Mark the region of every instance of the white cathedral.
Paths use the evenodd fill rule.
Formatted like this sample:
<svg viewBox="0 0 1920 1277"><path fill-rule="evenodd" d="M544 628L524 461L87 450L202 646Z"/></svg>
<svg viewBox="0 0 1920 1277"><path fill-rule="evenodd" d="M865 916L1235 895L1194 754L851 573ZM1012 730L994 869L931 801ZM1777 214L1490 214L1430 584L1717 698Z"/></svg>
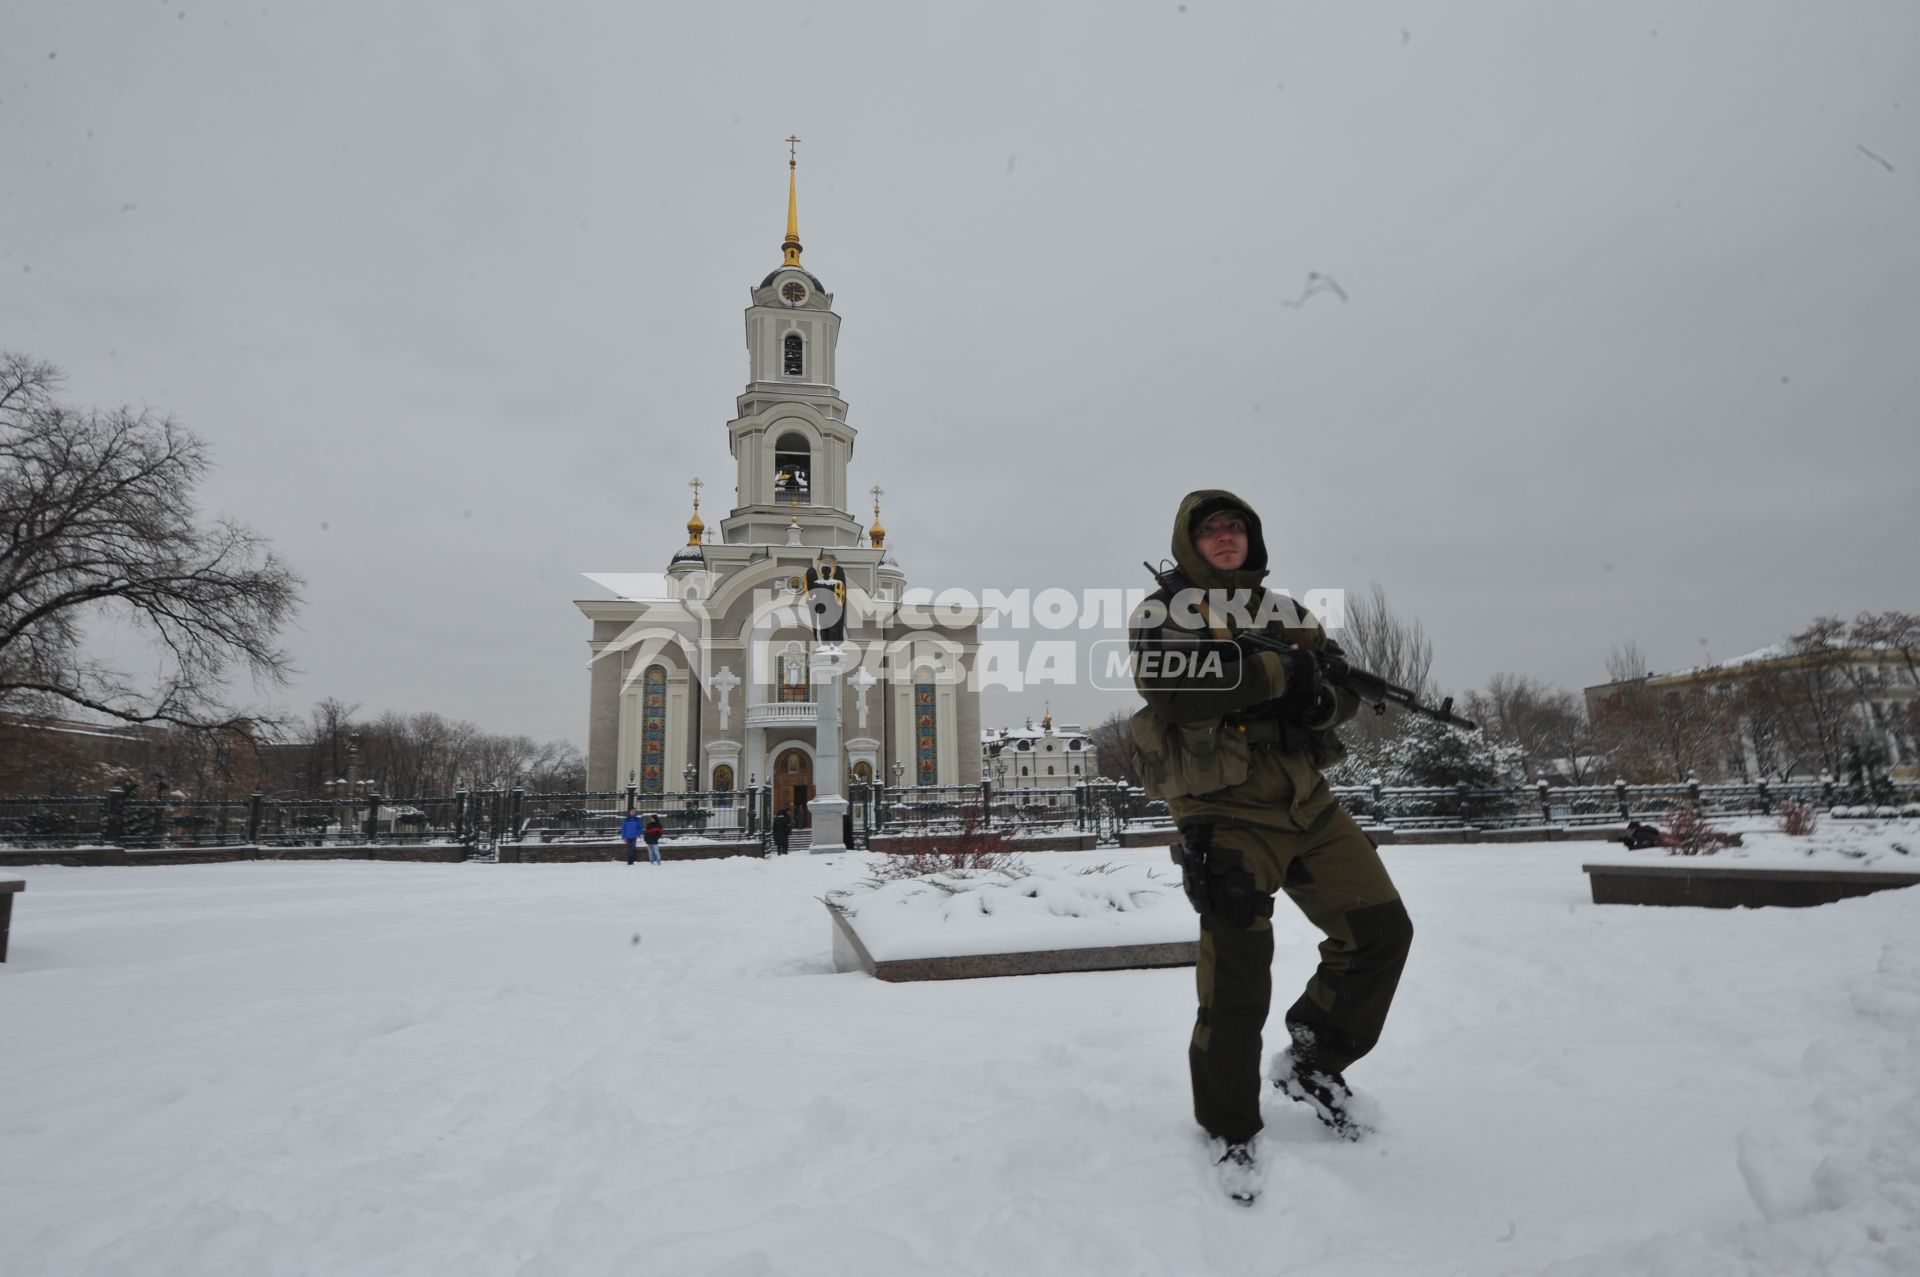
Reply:
<svg viewBox="0 0 1920 1277"><path fill-rule="evenodd" d="M657 596L575 601L592 626L587 778L589 790L612 791L631 783L642 793L739 790L751 785L772 785L774 807L806 823L808 801L874 780L892 786L975 784L981 778L978 693L971 678L977 653L978 610L931 606L927 591L908 589L906 574L886 547L875 487L873 523L864 530L851 512L847 473L856 437L834 379L840 319L822 282L801 265L794 164L790 156L788 217L782 264L751 289L745 321L750 376L726 434L736 466L735 502L714 543L700 515L697 479L686 544L673 554ZM844 635L817 612L809 604L825 598L845 604ZM830 722L822 698L835 689L840 713Z"/></svg>

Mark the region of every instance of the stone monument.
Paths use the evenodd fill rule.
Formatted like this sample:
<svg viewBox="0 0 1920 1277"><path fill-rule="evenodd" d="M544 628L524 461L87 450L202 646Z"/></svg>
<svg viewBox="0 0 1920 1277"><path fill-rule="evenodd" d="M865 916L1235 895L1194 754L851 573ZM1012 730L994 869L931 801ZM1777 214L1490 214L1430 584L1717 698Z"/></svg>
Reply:
<svg viewBox="0 0 1920 1277"><path fill-rule="evenodd" d="M811 851L816 854L845 852L844 820L850 805L841 792L841 729L840 678L843 653L836 643L820 643L810 653L810 679L817 708L816 753L822 763L815 776L816 795L808 802L812 830Z"/></svg>

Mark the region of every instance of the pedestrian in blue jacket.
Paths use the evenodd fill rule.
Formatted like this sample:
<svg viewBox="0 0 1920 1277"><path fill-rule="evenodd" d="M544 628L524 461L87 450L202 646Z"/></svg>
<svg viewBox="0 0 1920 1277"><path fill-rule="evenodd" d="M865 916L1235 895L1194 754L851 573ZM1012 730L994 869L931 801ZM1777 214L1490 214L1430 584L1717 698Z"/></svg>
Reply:
<svg viewBox="0 0 1920 1277"><path fill-rule="evenodd" d="M642 833L642 824L635 810L629 808L620 824L619 835L626 845L626 864L631 867L635 862L636 854L636 844Z"/></svg>

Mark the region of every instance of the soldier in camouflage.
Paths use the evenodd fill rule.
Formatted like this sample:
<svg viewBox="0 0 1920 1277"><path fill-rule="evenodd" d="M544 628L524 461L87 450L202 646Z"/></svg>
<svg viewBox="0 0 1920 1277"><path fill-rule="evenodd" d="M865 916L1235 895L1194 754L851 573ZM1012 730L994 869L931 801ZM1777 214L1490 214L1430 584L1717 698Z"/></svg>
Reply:
<svg viewBox="0 0 1920 1277"><path fill-rule="evenodd" d="M1360 708L1352 694L1323 684L1312 651L1340 652L1314 618L1262 585L1270 563L1258 516L1246 503L1224 490L1192 492L1182 501L1172 529L1172 553L1181 578L1148 599L1129 622L1138 688L1148 704L1133 719L1136 761L1148 791L1166 797L1182 835L1188 893L1201 913L1197 1015L1189 1052L1195 1116L1227 1149L1222 1161L1250 1165L1251 1142L1262 1126L1259 1103L1261 1036L1271 1005L1274 897L1282 891L1325 936L1316 973L1284 1015L1291 1044L1271 1061L1269 1080L1344 1137L1358 1137L1343 1072L1378 1042L1412 940L1411 920L1373 845L1331 793L1321 772L1346 757L1335 730ZM1235 647L1232 636L1251 631L1283 638L1294 647L1285 653ZM1212 651L1214 661L1155 662L1148 653Z"/></svg>

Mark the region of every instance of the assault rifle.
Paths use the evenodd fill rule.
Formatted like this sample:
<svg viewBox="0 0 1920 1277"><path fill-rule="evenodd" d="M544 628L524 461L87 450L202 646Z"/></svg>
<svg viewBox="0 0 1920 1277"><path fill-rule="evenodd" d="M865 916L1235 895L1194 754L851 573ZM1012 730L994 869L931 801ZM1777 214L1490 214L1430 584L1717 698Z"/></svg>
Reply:
<svg viewBox="0 0 1920 1277"><path fill-rule="evenodd" d="M1478 724L1453 712L1454 697L1444 697L1438 707L1421 703L1415 693L1371 672L1354 666L1343 656L1308 651L1315 658L1323 683L1346 691L1378 714L1384 714L1389 704L1462 730L1479 731ZM1234 643L1247 648L1285 652L1296 650L1295 646L1281 639L1258 633L1241 633L1234 637ZM1143 563L1162 588L1174 593L1193 587L1176 566L1159 571L1150 564Z"/></svg>

